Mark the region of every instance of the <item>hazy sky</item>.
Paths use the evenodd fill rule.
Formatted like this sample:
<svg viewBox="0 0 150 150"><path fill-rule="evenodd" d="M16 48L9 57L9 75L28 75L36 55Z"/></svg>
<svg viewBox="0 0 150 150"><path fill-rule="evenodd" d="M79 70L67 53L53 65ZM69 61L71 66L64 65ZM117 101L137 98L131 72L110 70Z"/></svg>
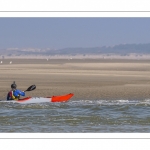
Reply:
<svg viewBox="0 0 150 150"><path fill-rule="evenodd" d="M150 18L0 18L0 48L16 48L14 47L22 48L26 48L30 47L35 48L56 48L77 47L89 47L106 46L110 46L118 44L127 43L150 43Z"/></svg>

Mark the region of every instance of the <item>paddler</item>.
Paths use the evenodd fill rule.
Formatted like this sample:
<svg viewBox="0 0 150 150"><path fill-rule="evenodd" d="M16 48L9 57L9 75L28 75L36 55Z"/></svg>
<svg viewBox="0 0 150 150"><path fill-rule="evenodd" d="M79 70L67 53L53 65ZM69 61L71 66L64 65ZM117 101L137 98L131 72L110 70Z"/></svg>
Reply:
<svg viewBox="0 0 150 150"><path fill-rule="evenodd" d="M7 100L19 100L20 98L20 96L25 96L25 92L17 89L16 90L17 86L15 83L15 80L12 85L11 83L11 91L8 92L7 96Z"/></svg>

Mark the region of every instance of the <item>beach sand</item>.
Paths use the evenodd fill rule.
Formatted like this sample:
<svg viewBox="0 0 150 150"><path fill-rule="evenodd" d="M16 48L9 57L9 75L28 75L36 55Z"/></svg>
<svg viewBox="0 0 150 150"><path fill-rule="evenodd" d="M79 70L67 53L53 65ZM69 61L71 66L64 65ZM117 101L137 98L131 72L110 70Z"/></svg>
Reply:
<svg viewBox="0 0 150 150"><path fill-rule="evenodd" d="M45 59L2 59L3 63L0 64L0 99L5 100L8 92L13 81L16 81L17 88L21 90L26 90L30 85L35 84L37 88L34 91L26 92L26 96L42 97L46 96L61 95L69 93L74 93L74 97L71 99L78 100L91 100L106 99L108 100L119 99L117 100L124 99L132 100L141 99L141 100L150 98L150 60L110 60L100 59L102 60L94 59L49 59L48 61ZM12 62L10 65L10 60Z"/></svg>

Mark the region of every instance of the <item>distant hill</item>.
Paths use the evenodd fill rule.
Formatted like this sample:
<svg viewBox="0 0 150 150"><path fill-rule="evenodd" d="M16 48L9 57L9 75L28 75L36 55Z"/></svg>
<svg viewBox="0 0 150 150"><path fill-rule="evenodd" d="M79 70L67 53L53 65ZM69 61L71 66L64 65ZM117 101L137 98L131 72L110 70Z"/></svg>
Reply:
<svg viewBox="0 0 150 150"><path fill-rule="evenodd" d="M112 46L94 47L85 48L79 47L73 48L69 47L71 48L58 49L56 50L48 48L47 49L29 48L22 48L24 49L16 48L12 48L0 49L0 55L3 56L20 56L25 55L23 56L30 55L40 55L44 56L53 55L89 55L93 55L110 54L127 55L131 53L146 54L150 54L150 43L146 44L121 44Z"/></svg>
<svg viewBox="0 0 150 150"><path fill-rule="evenodd" d="M150 43L148 44L123 44L112 46L95 47L89 48L67 48L58 50L56 51L60 54L69 54L67 53L74 54L109 54L107 53L112 54L118 54L123 55L131 53L148 54L150 54Z"/></svg>

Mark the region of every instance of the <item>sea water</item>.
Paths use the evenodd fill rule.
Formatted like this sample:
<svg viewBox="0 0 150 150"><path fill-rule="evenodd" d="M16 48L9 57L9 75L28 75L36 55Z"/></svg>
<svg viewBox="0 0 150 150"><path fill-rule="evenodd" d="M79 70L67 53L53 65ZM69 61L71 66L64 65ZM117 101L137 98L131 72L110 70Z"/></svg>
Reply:
<svg viewBox="0 0 150 150"><path fill-rule="evenodd" d="M3 133L11 133L9 132L16 133L144 133L150 133L150 99L145 100L71 100L67 102L61 103L51 103L29 104L19 104L8 102L0 102L0 132Z"/></svg>

